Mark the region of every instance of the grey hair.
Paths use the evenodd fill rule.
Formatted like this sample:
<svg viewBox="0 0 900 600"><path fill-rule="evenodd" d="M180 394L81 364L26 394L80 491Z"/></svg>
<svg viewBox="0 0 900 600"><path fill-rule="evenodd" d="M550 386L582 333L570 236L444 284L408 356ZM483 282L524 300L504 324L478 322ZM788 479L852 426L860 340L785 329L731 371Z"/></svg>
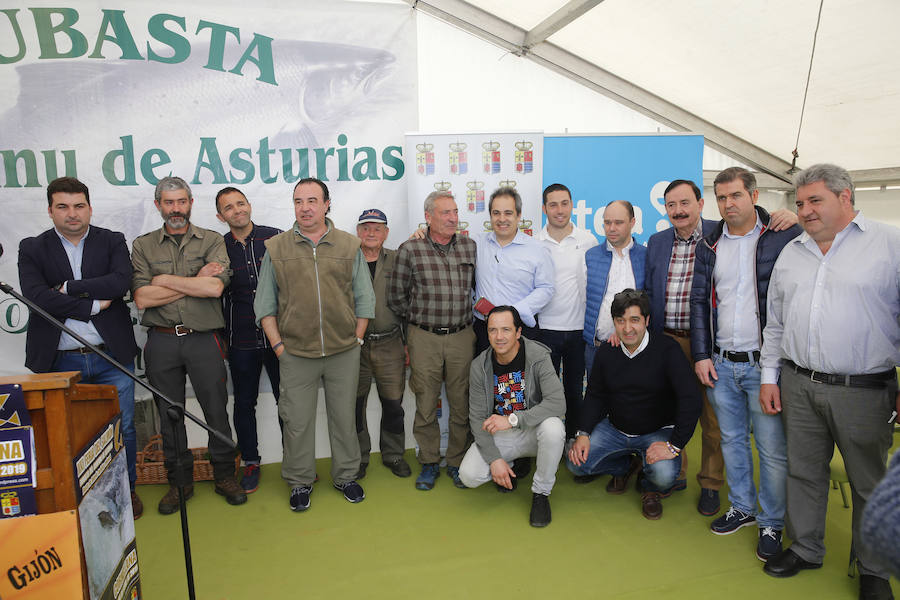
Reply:
<svg viewBox="0 0 900 600"><path fill-rule="evenodd" d="M817 163L797 173L794 178L794 185L796 190L803 186L820 181L833 193L838 196L844 189L849 189L851 194L851 205L855 205L855 189L849 172L845 169L837 165L826 163Z"/></svg>
<svg viewBox="0 0 900 600"><path fill-rule="evenodd" d="M453 194L446 190L440 190L429 193L424 202L424 210L426 213L433 214L434 205L437 199L442 198L450 198L452 201L454 198Z"/></svg>
<svg viewBox="0 0 900 600"><path fill-rule="evenodd" d="M187 192L189 198L193 199L191 190L186 181L179 177L172 176L168 176L162 178L156 185L154 197L157 202L161 201L161 196L164 191L183 190Z"/></svg>

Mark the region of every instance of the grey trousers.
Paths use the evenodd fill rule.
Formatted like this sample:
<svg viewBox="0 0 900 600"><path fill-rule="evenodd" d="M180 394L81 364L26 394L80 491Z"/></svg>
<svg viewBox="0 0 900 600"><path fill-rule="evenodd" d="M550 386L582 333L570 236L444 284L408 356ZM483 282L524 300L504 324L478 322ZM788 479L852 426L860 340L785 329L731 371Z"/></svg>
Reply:
<svg viewBox="0 0 900 600"><path fill-rule="evenodd" d="M349 350L321 358L303 358L283 352L280 357L281 396L278 405L279 415L283 422L283 449L282 476L291 487L312 485L316 475L315 439L319 381L323 382L332 461L331 476L334 483L341 484L353 481L360 464L360 454L355 421L355 410L360 348L356 346Z"/></svg>
<svg viewBox="0 0 900 600"><path fill-rule="evenodd" d="M356 406L356 425L362 463L368 464L371 445L366 414L367 401L373 378L375 379L378 394L382 408L382 415L380 427L380 447L383 463L389 463L401 458L405 450L404 412L402 402L405 386L405 357L404 346L398 331L395 336L379 340L367 341L361 350Z"/></svg>
<svg viewBox="0 0 900 600"><path fill-rule="evenodd" d="M855 388L815 383L785 367L782 371L781 393L788 462L786 512L787 534L794 541L791 549L804 560L821 564L825 554L824 536L830 474L829 464L836 444L844 459L852 490L852 544L856 551L860 573L886 578L890 575L879 563L877 556L860 543L860 523L867 499L885 472L887 451L892 443L893 425L888 422L895 405L896 381L884 389Z"/></svg>
<svg viewBox="0 0 900 600"><path fill-rule="evenodd" d="M145 370L151 384L161 391L177 404L184 407L186 376L190 377L191 383L207 424L231 439L232 433L226 409L227 399L225 362L221 340L215 332L200 332L182 336L165 333L150 329L144 352ZM189 449L182 453L183 469L181 473L176 473L176 439L187 440L183 418L173 427L166 411L168 405L157 398L166 469L170 484L190 484L193 480L193 457ZM234 475L236 450L226 445L211 435L207 443L216 481Z"/></svg>

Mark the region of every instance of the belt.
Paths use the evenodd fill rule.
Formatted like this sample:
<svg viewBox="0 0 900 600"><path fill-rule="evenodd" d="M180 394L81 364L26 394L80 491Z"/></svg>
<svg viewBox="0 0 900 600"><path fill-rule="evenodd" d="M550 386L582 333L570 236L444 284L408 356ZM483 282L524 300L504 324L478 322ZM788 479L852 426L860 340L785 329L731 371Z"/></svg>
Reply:
<svg viewBox="0 0 900 600"><path fill-rule="evenodd" d="M464 329L469 326L468 324L446 327L431 327L414 323L411 324L425 331L439 335L446 335L455 333Z"/></svg>
<svg viewBox="0 0 900 600"><path fill-rule="evenodd" d="M724 358L733 362L743 363L750 362L752 356L753 361L758 363L760 358L760 351L744 352L737 352L722 350L716 345L714 345L714 352L716 355L720 355Z"/></svg>
<svg viewBox="0 0 900 600"><path fill-rule="evenodd" d="M690 338L690 330L680 329L664 328L664 332L680 338Z"/></svg>
<svg viewBox="0 0 900 600"><path fill-rule="evenodd" d="M162 333L173 334L180 337L186 335L200 332L187 327L181 324L171 327L154 326L153 329Z"/></svg>
<svg viewBox="0 0 900 600"><path fill-rule="evenodd" d="M81 348L73 349L61 350L60 352L68 353L83 354L81 355L94 353L94 350L88 347L79 347ZM105 350L106 348L105 344L96 345L98 349Z"/></svg>
<svg viewBox="0 0 900 600"><path fill-rule="evenodd" d="M809 377L811 381L824 384L875 389L884 389L896 376L896 370L892 369L880 373L857 375L837 375L814 371L798 366L792 361L786 359L783 363L797 374Z"/></svg>
<svg viewBox="0 0 900 600"><path fill-rule="evenodd" d="M390 331L381 333L374 333L368 334L364 337L368 341L378 341L384 339L391 338L399 334L400 328L396 327Z"/></svg>

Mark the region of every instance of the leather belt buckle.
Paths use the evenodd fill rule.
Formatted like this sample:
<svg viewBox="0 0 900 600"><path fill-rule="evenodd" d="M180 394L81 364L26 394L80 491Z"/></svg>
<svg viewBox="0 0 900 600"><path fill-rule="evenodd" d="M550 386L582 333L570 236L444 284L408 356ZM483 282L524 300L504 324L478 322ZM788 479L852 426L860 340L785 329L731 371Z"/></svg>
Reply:
<svg viewBox="0 0 900 600"><path fill-rule="evenodd" d="M192 333L192 330L182 324L176 324L174 328L175 335L181 337Z"/></svg>

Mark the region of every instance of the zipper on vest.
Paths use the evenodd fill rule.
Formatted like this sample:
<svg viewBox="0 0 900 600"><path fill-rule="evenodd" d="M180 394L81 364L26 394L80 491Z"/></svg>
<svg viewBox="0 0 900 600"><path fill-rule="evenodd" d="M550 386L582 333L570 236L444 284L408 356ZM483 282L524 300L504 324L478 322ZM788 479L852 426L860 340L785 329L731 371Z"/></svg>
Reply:
<svg viewBox="0 0 900 600"><path fill-rule="evenodd" d="M325 354L323 326L322 306L317 260L316 245L312 247L312 252L314 260L314 269L316 277L317 296L320 328L320 335L321 351L323 358Z"/></svg>

